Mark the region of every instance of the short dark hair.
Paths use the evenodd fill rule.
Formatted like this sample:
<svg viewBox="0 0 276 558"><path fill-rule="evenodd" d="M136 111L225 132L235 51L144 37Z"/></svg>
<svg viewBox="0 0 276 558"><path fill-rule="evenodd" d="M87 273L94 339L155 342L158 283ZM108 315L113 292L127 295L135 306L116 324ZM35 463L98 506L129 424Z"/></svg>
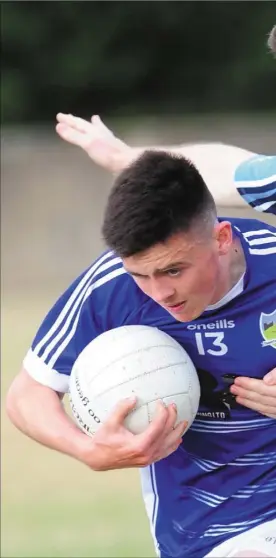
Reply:
<svg viewBox="0 0 276 558"><path fill-rule="evenodd" d="M127 257L143 251L158 243L162 243L178 232L188 232L196 222L203 227L205 223L215 223L216 209L214 201L202 177L192 162L181 156L162 151L145 151L142 155L121 173L115 181L107 202L102 230L106 244L121 257Z"/></svg>

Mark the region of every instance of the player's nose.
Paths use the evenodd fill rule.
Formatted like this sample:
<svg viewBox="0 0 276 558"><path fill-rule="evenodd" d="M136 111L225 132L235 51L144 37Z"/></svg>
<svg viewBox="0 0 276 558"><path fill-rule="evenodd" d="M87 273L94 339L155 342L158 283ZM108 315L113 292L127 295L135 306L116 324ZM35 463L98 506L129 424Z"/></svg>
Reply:
<svg viewBox="0 0 276 558"><path fill-rule="evenodd" d="M175 290L173 286L165 284L160 281L153 281L151 285L151 293L150 295L157 303L162 304L166 304L168 300L170 300L175 297Z"/></svg>

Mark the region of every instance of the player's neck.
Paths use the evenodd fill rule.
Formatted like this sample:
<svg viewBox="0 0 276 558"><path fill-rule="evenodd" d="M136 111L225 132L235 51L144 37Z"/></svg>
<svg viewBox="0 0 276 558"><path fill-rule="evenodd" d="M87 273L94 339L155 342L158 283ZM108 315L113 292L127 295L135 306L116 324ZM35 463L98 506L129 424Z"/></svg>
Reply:
<svg viewBox="0 0 276 558"><path fill-rule="evenodd" d="M229 273L229 286L228 291L232 289L233 287L239 280L244 274L246 270L246 260L243 248L241 243L239 239L235 238L233 242L232 249L230 254Z"/></svg>
<svg viewBox="0 0 276 558"><path fill-rule="evenodd" d="M238 238L235 238L233 242L232 247L227 258L223 262L221 268L221 275L211 304L215 304L228 294L238 282L244 274L246 270L246 261L243 249L241 244Z"/></svg>

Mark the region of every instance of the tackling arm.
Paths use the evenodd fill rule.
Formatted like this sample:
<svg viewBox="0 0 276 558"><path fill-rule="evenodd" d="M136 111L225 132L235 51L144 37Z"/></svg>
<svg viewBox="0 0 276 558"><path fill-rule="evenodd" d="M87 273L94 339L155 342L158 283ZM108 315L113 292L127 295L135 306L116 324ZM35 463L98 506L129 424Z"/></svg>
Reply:
<svg viewBox="0 0 276 558"><path fill-rule="evenodd" d="M246 207L250 206L254 209L259 212L276 214L276 156L257 155L251 152L241 148L217 143L205 144L185 145L167 149L190 159L198 169L205 181L214 198L217 205L226 206Z"/></svg>
<svg viewBox="0 0 276 558"><path fill-rule="evenodd" d="M252 157L254 153L241 148L220 143L211 143L209 144L181 145L170 148L166 148L167 150L190 159L199 171L207 185L217 205L226 206L231 206L246 207L247 204L238 192L234 179L235 172L239 165Z"/></svg>
<svg viewBox="0 0 276 558"><path fill-rule="evenodd" d="M251 205L254 209L271 213L276 213L276 191L275 187L276 175L276 156L261 156L242 148L219 143L215 143L169 146L155 146L136 148L132 148L115 136L104 124L98 116L93 116L90 122L74 116L58 113L57 118L58 122L56 129L60 137L66 141L82 148L96 164L113 173L120 172L146 150L164 150L189 158L195 165L203 177L217 205L226 206L247 207Z"/></svg>
<svg viewBox="0 0 276 558"><path fill-rule="evenodd" d="M147 149L154 150L164 150L187 157L194 163L203 177L215 200L218 205L247 207L247 203L238 192L234 180L235 171L239 165L253 156L253 152L237 147L216 143L170 146L153 146L137 148L132 148L115 136L104 124L98 116L93 116L91 122L74 116L60 113L57 116L58 123L56 129L59 136L66 141L82 148L96 164L113 173L119 173Z"/></svg>
<svg viewBox="0 0 276 558"><path fill-rule="evenodd" d="M217 205L221 206L245 208L249 206L259 212L276 214L276 156L257 155L245 149L220 143L211 143L207 144L197 144L162 147L132 148L130 153L126 150L126 164L138 157L147 149L154 150L163 150L189 158L198 169L209 189Z"/></svg>

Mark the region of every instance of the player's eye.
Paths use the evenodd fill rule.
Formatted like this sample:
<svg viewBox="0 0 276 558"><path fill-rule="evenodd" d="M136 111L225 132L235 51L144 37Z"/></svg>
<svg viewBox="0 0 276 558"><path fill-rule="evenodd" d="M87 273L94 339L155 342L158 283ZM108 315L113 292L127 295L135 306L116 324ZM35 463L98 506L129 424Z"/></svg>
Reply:
<svg viewBox="0 0 276 558"><path fill-rule="evenodd" d="M171 277L176 277L180 275L181 274L181 270L179 269L168 269L167 271L166 269L166 274Z"/></svg>

